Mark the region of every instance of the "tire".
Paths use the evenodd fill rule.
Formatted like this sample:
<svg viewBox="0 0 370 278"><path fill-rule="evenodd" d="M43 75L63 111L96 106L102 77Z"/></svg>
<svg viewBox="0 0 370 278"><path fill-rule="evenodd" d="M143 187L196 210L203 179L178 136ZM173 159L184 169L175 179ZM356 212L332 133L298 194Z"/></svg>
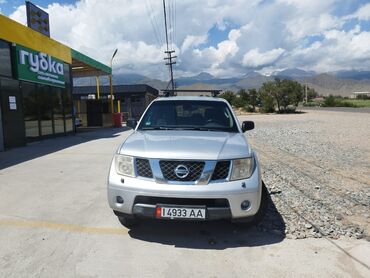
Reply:
<svg viewBox="0 0 370 278"><path fill-rule="evenodd" d="M140 224L140 220L134 217L118 216L118 219L121 224L125 227L129 229L131 229L138 226Z"/></svg>
<svg viewBox="0 0 370 278"><path fill-rule="evenodd" d="M246 227L255 226L262 222L267 210L268 202L269 198L268 197L268 191L263 181L262 182L262 190L260 206L256 214L253 216L232 220L232 223L236 224L237 226Z"/></svg>

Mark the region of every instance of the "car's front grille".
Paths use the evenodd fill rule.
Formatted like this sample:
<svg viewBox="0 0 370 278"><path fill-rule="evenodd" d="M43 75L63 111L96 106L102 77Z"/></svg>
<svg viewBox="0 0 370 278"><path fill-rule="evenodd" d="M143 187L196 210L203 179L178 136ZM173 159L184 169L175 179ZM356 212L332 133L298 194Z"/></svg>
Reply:
<svg viewBox="0 0 370 278"><path fill-rule="evenodd" d="M202 173L204 168L205 162L195 161L171 161L163 160L159 162L162 173L165 179L169 181L188 181L186 182L193 181L197 181L200 177ZM186 176L182 175L176 175L176 169L180 169L184 170L184 168L188 170L188 174ZM181 176L185 176L182 179ZM186 166L184 167L179 167L181 166Z"/></svg>
<svg viewBox="0 0 370 278"><path fill-rule="evenodd" d="M159 204L176 205L183 206L181 205L192 206L204 206L204 205L208 207L224 207L228 208L230 207L229 203L227 199L218 198L214 199L209 199L199 198L201 199L193 198L183 198L161 197L140 196L136 196L134 203L135 204L139 203L144 204L156 205Z"/></svg>
<svg viewBox="0 0 370 278"><path fill-rule="evenodd" d="M153 178L153 174L150 165L149 160L145 159L136 158L136 165L137 175L143 177L149 178Z"/></svg>
<svg viewBox="0 0 370 278"><path fill-rule="evenodd" d="M219 180L226 179L228 176L230 168L230 161L218 161L214 170L211 180Z"/></svg>

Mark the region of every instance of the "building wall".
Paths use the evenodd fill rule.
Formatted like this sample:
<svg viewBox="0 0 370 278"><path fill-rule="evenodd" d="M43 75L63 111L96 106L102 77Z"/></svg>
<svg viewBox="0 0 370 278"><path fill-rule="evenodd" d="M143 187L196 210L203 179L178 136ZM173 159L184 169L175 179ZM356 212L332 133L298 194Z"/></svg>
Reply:
<svg viewBox="0 0 370 278"><path fill-rule="evenodd" d="M0 40L0 122L0 150L13 147L21 146L30 141L38 140L42 138L66 134L74 131L71 85L69 75L70 73L68 64L64 64L65 82L65 88L61 88L53 86L40 84L32 82L17 80L12 69L12 57L11 52L14 52L14 47L11 47L9 42ZM12 107L10 104L10 98L16 100Z"/></svg>
<svg viewBox="0 0 370 278"><path fill-rule="evenodd" d="M2 117L1 104L0 106L0 151L3 151L4 149L3 131L2 121Z"/></svg>

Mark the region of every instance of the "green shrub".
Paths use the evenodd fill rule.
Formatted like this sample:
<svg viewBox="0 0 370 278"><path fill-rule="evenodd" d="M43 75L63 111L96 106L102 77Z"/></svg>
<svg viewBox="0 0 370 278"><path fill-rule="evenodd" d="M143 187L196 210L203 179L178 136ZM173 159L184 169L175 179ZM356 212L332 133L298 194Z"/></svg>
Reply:
<svg viewBox="0 0 370 278"><path fill-rule="evenodd" d="M235 97L232 101L231 103L234 107L241 108L246 106L246 102L240 97Z"/></svg>
<svg viewBox="0 0 370 278"><path fill-rule="evenodd" d="M329 97L325 97L323 104L324 107L336 107L338 103L337 99L332 95L327 96Z"/></svg>
<svg viewBox="0 0 370 278"><path fill-rule="evenodd" d="M347 101L338 101L340 102L336 105L339 107L357 107L355 104Z"/></svg>

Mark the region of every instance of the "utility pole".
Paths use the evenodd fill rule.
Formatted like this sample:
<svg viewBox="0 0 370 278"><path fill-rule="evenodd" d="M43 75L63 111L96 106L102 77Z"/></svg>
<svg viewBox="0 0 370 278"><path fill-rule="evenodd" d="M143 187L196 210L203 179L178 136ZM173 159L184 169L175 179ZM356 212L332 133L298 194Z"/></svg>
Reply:
<svg viewBox="0 0 370 278"><path fill-rule="evenodd" d="M178 57L176 56L172 56L172 54L176 51L172 50L168 50L164 52L169 56L167 57L165 57L164 60L167 60L166 65L168 65L170 68L170 74L172 90L176 89L175 88L175 86L173 76L173 70L172 65L177 63L177 62L172 60Z"/></svg>
<svg viewBox="0 0 370 278"><path fill-rule="evenodd" d="M178 57L176 56L172 56L175 51L173 50L169 50L168 34L167 23L167 18L166 9L165 0L163 0L164 18L165 27L166 43L166 50L165 52L167 55L168 56L163 59L166 60L167 60L166 65L168 65L170 70L170 74L172 90L173 91L175 90L175 86L173 78L173 64L175 64L177 63L173 60ZM172 93L173 95L173 92Z"/></svg>
<svg viewBox="0 0 370 278"><path fill-rule="evenodd" d="M116 49L113 54L110 60L110 64L111 72L109 76L110 90L110 99L111 109L111 113L114 114L114 110L113 97L113 92L112 75L112 65L113 59L117 53L118 49Z"/></svg>
<svg viewBox="0 0 370 278"><path fill-rule="evenodd" d="M306 105L308 102L307 89L307 82L305 82L305 99Z"/></svg>

